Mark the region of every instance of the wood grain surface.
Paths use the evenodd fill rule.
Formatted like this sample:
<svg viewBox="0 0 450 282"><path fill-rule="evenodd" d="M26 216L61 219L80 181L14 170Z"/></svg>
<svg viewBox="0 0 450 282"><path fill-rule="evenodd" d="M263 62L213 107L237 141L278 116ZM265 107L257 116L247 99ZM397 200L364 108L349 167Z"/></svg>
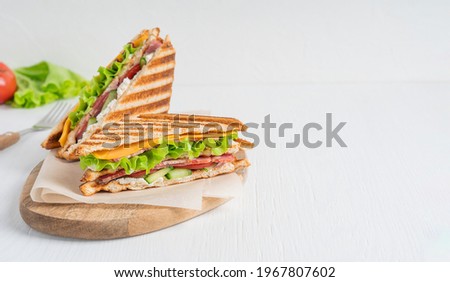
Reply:
<svg viewBox="0 0 450 282"><path fill-rule="evenodd" d="M215 208L225 203L228 199L216 198L204 198L201 211L187 209L134 204L51 204L34 202L30 196L30 191L40 170L42 163L41 161L31 172L23 188L20 200L20 213L24 221L33 228L41 232L58 236L82 239L110 239L121 238L139 235L159 230L182 222L202 214Z"/></svg>

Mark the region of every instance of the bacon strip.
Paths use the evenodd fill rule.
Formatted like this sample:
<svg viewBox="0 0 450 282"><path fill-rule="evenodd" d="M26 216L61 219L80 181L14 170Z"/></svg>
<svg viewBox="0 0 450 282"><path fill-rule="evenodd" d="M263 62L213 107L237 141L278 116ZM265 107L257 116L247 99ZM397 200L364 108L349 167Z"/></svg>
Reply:
<svg viewBox="0 0 450 282"><path fill-rule="evenodd" d="M96 179L96 182L100 184L106 184L111 181L118 178L122 177L126 175L125 170L122 169L110 174L103 175Z"/></svg>
<svg viewBox="0 0 450 282"><path fill-rule="evenodd" d="M92 107L92 108L88 114L86 114L80 122L80 127L79 127L76 135L76 139L77 141L82 138L83 134L86 130L89 122L89 119L93 117L97 117L103 107L104 104L108 98L110 92L105 92L97 98L94 103Z"/></svg>

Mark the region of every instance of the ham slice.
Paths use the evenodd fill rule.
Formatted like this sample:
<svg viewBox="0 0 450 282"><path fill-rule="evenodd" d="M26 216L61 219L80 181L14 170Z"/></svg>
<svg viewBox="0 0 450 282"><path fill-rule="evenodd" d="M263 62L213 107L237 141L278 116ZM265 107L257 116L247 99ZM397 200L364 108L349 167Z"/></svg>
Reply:
<svg viewBox="0 0 450 282"><path fill-rule="evenodd" d="M146 55L151 53L157 50L162 44L163 43L157 40L155 40L151 42L147 49L146 49L144 54Z"/></svg>
<svg viewBox="0 0 450 282"><path fill-rule="evenodd" d="M102 184L106 184L111 181L118 178L124 177L124 176L136 178L141 178L145 176L146 175L146 171L144 170L138 171L128 175L125 172L125 170L121 170L114 172L114 173L101 176L96 180L97 183Z"/></svg>
<svg viewBox="0 0 450 282"><path fill-rule="evenodd" d="M109 94L109 92L105 92L97 98L92 107L92 108L88 114L86 114L80 122L80 126L79 127L76 135L76 139L77 141L81 139L83 135L83 134L86 130L89 122L89 119L93 117L97 117L99 113L100 113L102 109L104 104L108 98Z"/></svg>
<svg viewBox="0 0 450 282"><path fill-rule="evenodd" d="M220 163L231 162L235 160L235 156L231 154L223 154L225 155L217 156L213 156L212 158L212 162L215 163Z"/></svg>
<svg viewBox="0 0 450 282"><path fill-rule="evenodd" d="M213 165L218 163L222 163L231 162L235 160L234 156L230 154L223 154L225 155L210 157L203 157L191 160L188 162L181 163L177 164L174 164L173 167L178 168L182 168L194 170L202 169Z"/></svg>
<svg viewBox="0 0 450 282"><path fill-rule="evenodd" d="M90 117L90 114L86 114L82 119L79 124L76 134L76 141L78 142L82 137L84 132L86 131Z"/></svg>
<svg viewBox="0 0 450 282"><path fill-rule="evenodd" d="M163 161L154 168L156 169L160 169L171 166L177 167L194 164L198 164L211 163L211 157L198 157L200 158L190 159L183 159L169 160Z"/></svg>

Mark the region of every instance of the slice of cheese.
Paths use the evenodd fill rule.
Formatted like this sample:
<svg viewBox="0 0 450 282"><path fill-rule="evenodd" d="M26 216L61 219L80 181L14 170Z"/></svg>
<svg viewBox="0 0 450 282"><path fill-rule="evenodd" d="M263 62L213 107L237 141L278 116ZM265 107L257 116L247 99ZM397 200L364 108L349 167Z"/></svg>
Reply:
<svg viewBox="0 0 450 282"><path fill-rule="evenodd" d="M129 156L143 150L149 149L157 145L162 143L162 138L158 139L150 139L140 142L130 144L122 145L114 149L110 150L102 150L91 153L97 158L107 160L118 159L124 157ZM164 138L167 140L174 140L174 135L170 135Z"/></svg>
<svg viewBox="0 0 450 282"><path fill-rule="evenodd" d="M69 118L66 118L66 120L63 127L62 133L58 141L61 147L63 147L67 141L68 133L69 135L70 131L71 122ZM79 101L72 109L70 112L74 112L78 107L79 105Z"/></svg>
<svg viewBox="0 0 450 282"><path fill-rule="evenodd" d="M120 146L111 150L103 150L97 151L92 153L96 158L106 160L118 159L132 155L142 150L146 150L151 148L161 143L163 139L161 138L159 139L149 139L144 141ZM226 132L224 133L213 133L184 135L178 136L178 141L187 138L191 140L198 140L206 138L216 138L220 137L225 136L232 132ZM165 140L171 141L175 140L175 135L164 136Z"/></svg>
<svg viewBox="0 0 450 282"><path fill-rule="evenodd" d="M149 32L149 30L145 30L139 37L132 41L133 47L136 48L142 45L144 41L148 39L150 35Z"/></svg>
<svg viewBox="0 0 450 282"><path fill-rule="evenodd" d="M127 156L131 155L143 149L148 149L154 146L156 144L155 143L144 141L146 142L135 143L127 145L122 145L112 150L104 150L93 152L93 154L96 158L105 160L118 159Z"/></svg>
<svg viewBox="0 0 450 282"><path fill-rule="evenodd" d="M58 141L61 147L63 147L65 144L67 140L68 135L70 131L70 128L71 122L69 118L67 118L64 124L62 133Z"/></svg>

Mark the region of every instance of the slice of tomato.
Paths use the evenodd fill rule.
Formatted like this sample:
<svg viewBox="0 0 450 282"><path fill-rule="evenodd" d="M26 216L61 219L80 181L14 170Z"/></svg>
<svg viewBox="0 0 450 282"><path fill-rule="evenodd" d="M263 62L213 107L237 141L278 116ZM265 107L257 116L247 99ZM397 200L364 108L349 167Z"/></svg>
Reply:
<svg viewBox="0 0 450 282"><path fill-rule="evenodd" d="M4 63L0 62L0 104L4 103L8 100L12 98L15 92L16 88L16 78L12 70L7 67Z"/></svg>
<svg viewBox="0 0 450 282"><path fill-rule="evenodd" d="M140 64L138 64L134 66L129 70L128 71L126 75L126 76L128 79L132 79L136 74L138 72L142 69L141 68Z"/></svg>

